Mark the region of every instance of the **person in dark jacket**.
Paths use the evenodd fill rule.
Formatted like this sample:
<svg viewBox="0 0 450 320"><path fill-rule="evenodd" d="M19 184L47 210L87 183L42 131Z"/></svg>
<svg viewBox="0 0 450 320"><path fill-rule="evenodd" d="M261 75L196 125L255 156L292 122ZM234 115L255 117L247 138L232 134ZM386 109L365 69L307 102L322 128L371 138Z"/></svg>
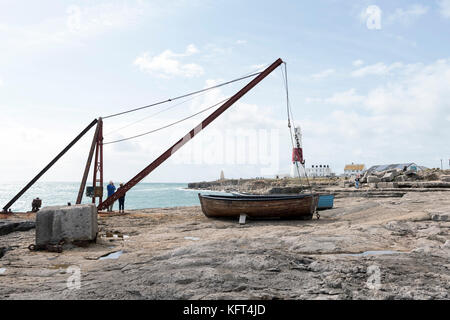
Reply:
<svg viewBox="0 0 450 320"><path fill-rule="evenodd" d="M355 179L355 188L357 189L359 188L360 180L360 175L358 174Z"/></svg>
<svg viewBox="0 0 450 320"><path fill-rule="evenodd" d="M125 213L124 212L124 207L125 197L125 193L123 196L119 198L119 212ZM118 190L123 187L123 183L121 183L119 188Z"/></svg>
<svg viewBox="0 0 450 320"><path fill-rule="evenodd" d="M110 181L108 185L107 184L107 189L108 197L112 196L115 192L116 191L116 187L114 185L113 181ZM114 202L113 204L112 202L110 206L109 206L107 211L110 212L112 212Z"/></svg>

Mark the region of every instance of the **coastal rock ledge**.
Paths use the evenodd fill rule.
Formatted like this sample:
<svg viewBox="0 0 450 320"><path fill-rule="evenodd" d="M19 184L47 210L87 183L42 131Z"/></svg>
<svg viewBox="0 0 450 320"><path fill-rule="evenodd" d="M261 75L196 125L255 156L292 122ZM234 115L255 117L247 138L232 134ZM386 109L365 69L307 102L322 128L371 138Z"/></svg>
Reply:
<svg viewBox="0 0 450 320"><path fill-rule="evenodd" d="M0 299L252 299L450 299L450 221L443 219L450 206L450 197L444 192L410 192L401 197L370 198L354 197L336 198L333 209L322 211L320 220L248 220L245 225L239 225L238 220L210 219L202 214L200 207L161 208L129 211L125 214L100 214L97 242L84 247L74 247L59 253L42 251L32 252L26 247L35 240L35 229L0 236L1 247L7 248L0 259ZM80 287L68 288L68 279L76 274L79 270ZM432 218L437 214L439 219Z"/></svg>

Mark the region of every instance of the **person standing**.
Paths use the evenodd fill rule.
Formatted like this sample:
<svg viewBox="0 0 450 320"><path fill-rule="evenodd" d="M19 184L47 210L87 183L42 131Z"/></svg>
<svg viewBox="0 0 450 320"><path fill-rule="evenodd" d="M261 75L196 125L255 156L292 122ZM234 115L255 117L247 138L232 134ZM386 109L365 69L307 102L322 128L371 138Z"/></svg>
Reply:
<svg viewBox="0 0 450 320"><path fill-rule="evenodd" d="M359 187L360 179L360 175L358 174L355 179L355 186L357 190Z"/></svg>
<svg viewBox="0 0 450 320"><path fill-rule="evenodd" d="M116 188L114 185L113 181L110 181L107 187L108 198L112 196L115 192ZM107 210L108 212L112 212L114 202L112 203L111 203Z"/></svg>
<svg viewBox="0 0 450 320"><path fill-rule="evenodd" d="M124 207L125 197L125 193L123 196L119 198L119 212L125 213L124 212ZM120 183L120 186L118 190L119 190L123 187L123 183Z"/></svg>

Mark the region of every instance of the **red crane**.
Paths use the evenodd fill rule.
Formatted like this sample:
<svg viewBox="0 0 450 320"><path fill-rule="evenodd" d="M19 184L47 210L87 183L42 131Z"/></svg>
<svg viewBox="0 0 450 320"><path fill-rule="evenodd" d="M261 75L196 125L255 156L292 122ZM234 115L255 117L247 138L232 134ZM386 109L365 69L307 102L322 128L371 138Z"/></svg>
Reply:
<svg viewBox="0 0 450 320"><path fill-rule="evenodd" d="M284 62L279 58L239 91L220 107L211 114L172 146L129 181L120 188L112 195L98 205L98 210L102 210L106 208L117 200L154 170L165 161L174 153L218 117L249 91L270 74L274 70Z"/></svg>
<svg viewBox="0 0 450 320"><path fill-rule="evenodd" d="M93 173L93 197L92 201L95 205L95 197L99 198L98 210L102 210L106 208L132 188L166 160L174 153L224 112L284 62L279 58L263 71L260 73L250 82L205 119L197 126L190 131L183 137L129 181L115 193L102 202L103 189L103 123L102 118L95 119L72 141L40 172L14 197L2 208L5 213L15 201L20 197L82 137L96 124L97 124L79 190L76 202L77 204L81 203L82 198L94 152L95 154ZM142 107L117 114L110 117L146 108ZM241 80L254 75L250 75L236 80ZM206 89L191 93L192 94L202 92ZM153 105L161 104L165 102L159 102ZM227 84L233 82L231 81L221 85ZM188 95L178 97L179 99ZM174 100L169 99L166 102Z"/></svg>

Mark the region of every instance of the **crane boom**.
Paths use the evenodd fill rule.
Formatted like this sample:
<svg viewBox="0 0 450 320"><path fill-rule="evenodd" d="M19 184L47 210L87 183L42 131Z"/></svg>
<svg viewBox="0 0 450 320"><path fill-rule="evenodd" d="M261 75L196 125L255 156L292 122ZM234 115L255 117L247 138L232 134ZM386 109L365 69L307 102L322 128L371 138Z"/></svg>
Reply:
<svg viewBox="0 0 450 320"><path fill-rule="evenodd" d="M274 70L284 62L279 58L233 96L205 119L197 126L190 131L182 138L146 167L122 187L117 190L114 194L98 205L98 210L102 210L106 208L117 200L154 170L171 156L175 152L194 137L197 134L225 111L249 91L265 78Z"/></svg>

